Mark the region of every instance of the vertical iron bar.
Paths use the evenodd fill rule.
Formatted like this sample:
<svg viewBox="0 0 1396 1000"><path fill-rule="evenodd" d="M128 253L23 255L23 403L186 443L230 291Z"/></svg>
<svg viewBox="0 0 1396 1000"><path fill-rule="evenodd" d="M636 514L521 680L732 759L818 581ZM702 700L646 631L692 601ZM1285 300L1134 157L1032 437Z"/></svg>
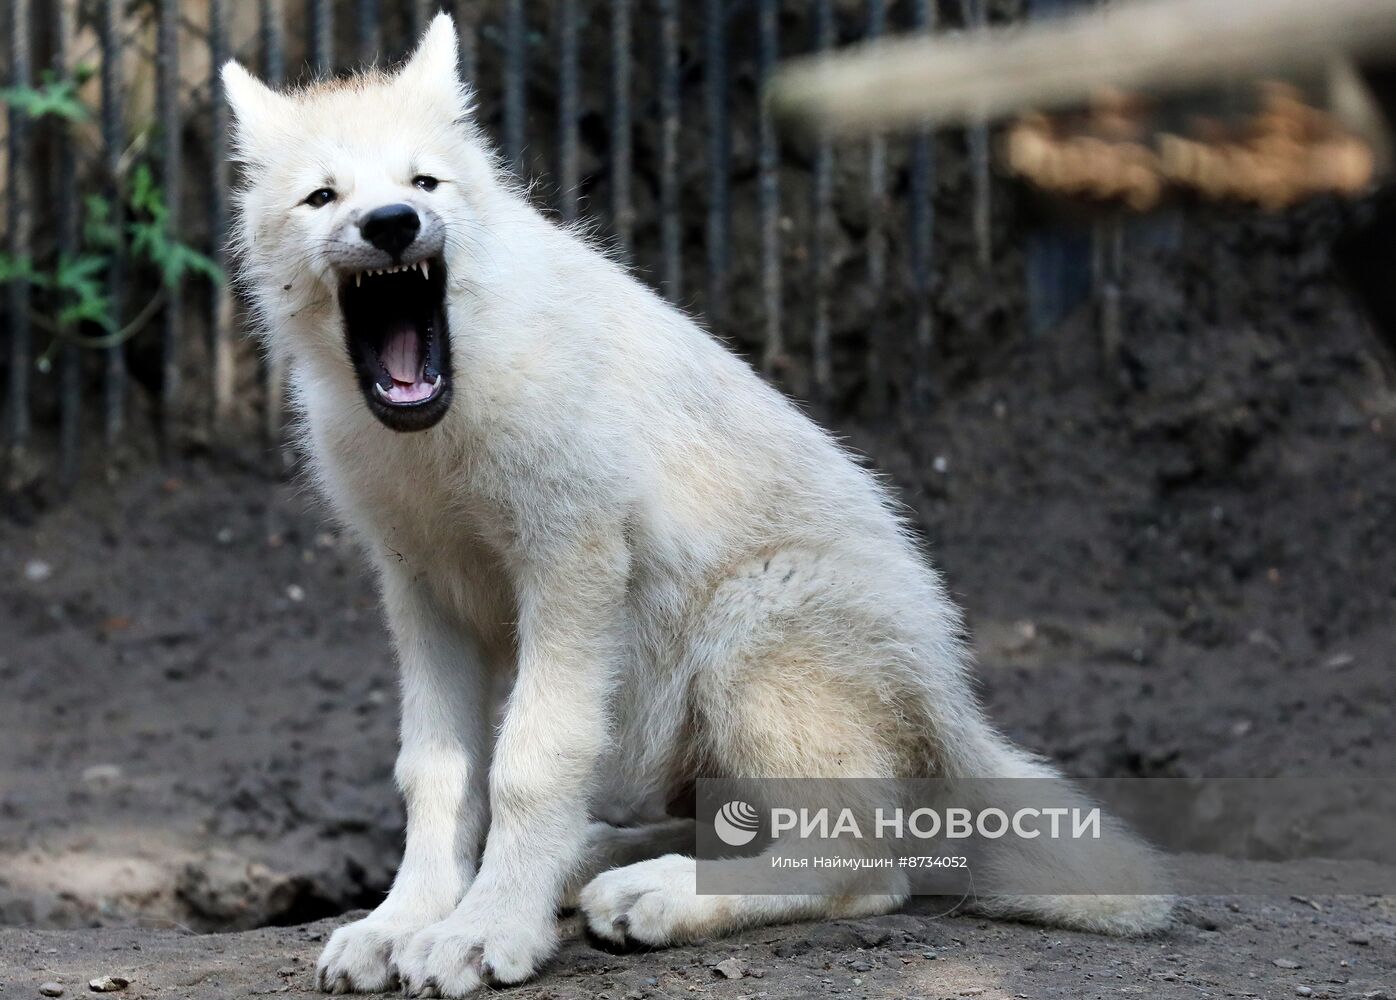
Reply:
<svg viewBox="0 0 1396 1000"><path fill-rule="evenodd" d="M103 0L99 30L101 50L101 83L104 190L111 225L118 231L124 231L124 202L120 175L124 140L122 97L124 81L121 27L124 5L121 0ZM107 349L104 355L104 435L108 451L118 443L124 429L126 387L125 346L118 343ZM113 321L119 328L122 324L125 308L125 240L118 239L111 249L107 287L108 300Z"/></svg>
<svg viewBox="0 0 1396 1000"><path fill-rule="evenodd" d="M376 61L382 46L380 0L357 0L357 30L358 56L361 63L370 64Z"/></svg>
<svg viewBox="0 0 1396 1000"><path fill-rule="evenodd" d="M680 76L680 33L679 0L658 0L660 67L659 102L661 138L660 167L660 216L663 293L672 302L679 302L682 293L681 226L680 202L679 159L681 81Z"/></svg>
<svg viewBox="0 0 1396 1000"><path fill-rule="evenodd" d="M260 22L262 74L268 85L279 86L285 79L285 33L284 0L260 0ZM284 354L276 352L269 355L265 377L266 407L263 415L265 440L279 454L283 441L286 377Z"/></svg>
<svg viewBox="0 0 1396 1000"><path fill-rule="evenodd" d="M285 25L284 0L261 0L260 10L261 62L262 75L269 86L281 86L285 78Z"/></svg>
<svg viewBox="0 0 1396 1000"><path fill-rule="evenodd" d="M523 0L505 0L504 44L505 48L503 94L503 152L514 171L520 177L524 177L525 107L527 25Z"/></svg>
<svg viewBox="0 0 1396 1000"><path fill-rule="evenodd" d="M826 405L832 401L833 371L830 338L830 302L829 287L831 279L830 244L832 216L834 155L831 136L826 132L821 132L816 146L814 167L812 233L810 260L814 310L812 338L813 370L813 396L819 402ZM834 30L832 0L817 0L815 7L815 49L825 53L832 47Z"/></svg>
<svg viewBox="0 0 1396 1000"><path fill-rule="evenodd" d="M10 337L10 359L7 416L7 442L12 459L17 462L27 446L30 432L29 385L31 367L30 288L28 281L21 277L8 282L7 308ZM12 102L8 107L9 170L7 217L8 251L16 261L27 261L30 256L30 209L32 180L29 162L31 124L24 113ZM22 88L32 86L31 50L31 0L9 0L9 38L11 62L10 85Z"/></svg>
<svg viewBox="0 0 1396 1000"><path fill-rule="evenodd" d="M455 12L459 49L459 67L462 78L470 89L474 103L478 108L478 50L476 17L473 4L458 4Z"/></svg>
<svg viewBox="0 0 1396 1000"><path fill-rule="evenodd" d="M762 295L766 322L763 368L770 375L784 368L784 348L781 321L781 254L779 228L779 190L778 173L779 151L774 123L767 102L761 100L758 121L758 189L761 248ZM765 93L779 55L778 19L780 0L758 0L758 93Z"/></svg>
<svg viewBox="0 0 1396 1000"><path fill-rule="evenodd" d="M912 404L917 411L924 412L929 406L932 382L931 375L935 335L931 296L932 249L934 240L935 214L933 199L935 183L935 165L929 132L921 131L912 138L910 161L911 232L910 237L911 276L915 322L915 345L912 387ZM930 0L914 0L913 21L915 29L923 32L933 30L935 23L935 8Z"/></svg>
<svg viewBox="0 0 1396 1000"><path fill-rule="evenodd" d="M167 235L173 239L179 238L181 148L181 125L179 111L179 77L178 46L179 0L160 0L157 42L157 116L160 124L161 148L161 184L167 211ZM179 352L182 329L182 286L170 287L163 317L161 405L160 414L162 435L168 440L173 424L180 387Z"/></svg>
<svg viewBox="0 0 1396 1000"><path fill-rule="evenodd" d="M441 6L440 0L410 0L408 32L409 36L408 45L409 49L416 44L418 38L424 31Z"/></svg>
<svg viewBox="0 0 1396 1000"><path fill-rule="evenodd" d="M1027 246L1026 275L1030 331L1035 337L1044 334L1057 324L1073 309L1090 298L1093 276L1090 234L1080 228L1058 225L1029 234ZM1028 18L1055 17L1076 4L1079 0L1028 0Z"/></svg>
<svg viewBox="0 0 1396 1000"><path fill-rule="evenodd" d="M1095 234L1096 252L1096 290L1098 301L1098 334L1100 343L1102 367L1112 371L1117 358L1122 336L1124 247L1125 239L1124 225L1117 213L1097 225ZM1103 15L1107 16L1113 0L1095 0Z"/></svg>
<svg viewBox="0 0 1396 1000"><path fill-rule="evenodd" d="M70 124L56 118L53 151L57 199L57 247L60 260L73 261L78 253L79 217L75 143ZM81 349L76 343L66 342L61 347L59 381L60 421L60 481L66 489L76 484L79 463L81 410ZM77 0L53 0L53 71L56 79L71 81ZM76 333L76 325L67 325L66 333Z"/></svg>
<svg viewBox="0 0 1396 1000"><path fill-rule="evenodd" d="M1090 297L1093 278L1091 263L1091 234L1083 229L1061 227L1028 233L1025 270L1030 335L1035 337L1043 335L1059 322L1076 306Z"/></svg>
<svg viewBox="0 0 1396 1000"><path fill-rule="evenodd" d="M729 140L727 115L726 0L706 0L706 102L707 106L709 198L707 225L708 280L706 310L708 321L712 329L721 330L725 317L728 253L729 189Z"/></svg>
<svg viewBox="0 0 1396 1000"><path fill-rule="evenodd" d="M611 136L612 212L615 238L623 259L629 261L632 251L633 213L631 188L632 172L631 112L630 108L631 46L631 0L611 0L612 95Z"/></svg>
<svg viewBox="0 0 1396 1000"><path fill-rule="evenodd" d="M227 271L226 240L229 214L228 203L229 182L227 156L228 112L219 71L230 55L226 21L225 0L209 0L210 93L211 97L209 223L210 238L215 258L225 275ZM211 290L210 343L212 379L212 425L215 432L226 423L230 413L234 391L233 300L227 280L217 280Z"/></svg>
<svg viewBox="0 0 1396 1000"><path fill-rule="evenodd" d="M309 57L317 75L326 76L332 74L334 63L334 29L332 0L309 0L308 14L310 47Z"/></svg>
<svg viewBox="0 0 1396 1000"><path fill-rule="evenodd" d="M887 326L884 313L887 249L886 227L887 211L887 142L881 135L875 135L868 140L867 151L868 185L868 225L866 249L869 331L867 359L868 406L873 415L885 413L887 402ZM887 0L868 0L867 38L871 41L880 38L885 31L887 7Z"/></svg>
<svg viewBox="0 0 1396 1000"><path fill-rule="evenodd" d="M970 164L972 199L972 227L980 265L986 268L993 264L991 182L989 129L986 122L980 121L968 127L966 134ZM988 29L987 0L962 0L963 21L967 30L978 33Z"/></svg>
<svg viewBox="0 0 1396 1000"><path fill-rule="evenodd" d="M577 218L579 190L579 125L577 0L559 0L556 11L559 42L558 66L559 80L558 110L559 126L559 195L561 214L565 222L572 222Z"/></svg>
<svg viewBox="0 0 1396 1000"><path fill-rule="evenodd" d="M1113 370L1121 346L1123 301L1122 277L1124 266L1125 228L1120 219L1113 216L1096 224L1093 235L1094 242L1093 265L1097 306L1098 333L1102 366L1107 372Z"/></svg>

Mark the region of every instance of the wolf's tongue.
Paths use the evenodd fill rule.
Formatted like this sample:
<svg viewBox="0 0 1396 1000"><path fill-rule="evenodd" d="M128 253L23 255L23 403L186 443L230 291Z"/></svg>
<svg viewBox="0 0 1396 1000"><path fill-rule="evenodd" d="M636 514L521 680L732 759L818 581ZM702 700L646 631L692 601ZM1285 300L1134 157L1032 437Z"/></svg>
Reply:
<svg viewBox="0 0 1396 1000"><path fill-rule="evenodd" d="M420 340L414 327L404 323L390 333L381 352L382 361L388 372L396 382L412 384L422 380L422 360L420 354Z"/></svg>

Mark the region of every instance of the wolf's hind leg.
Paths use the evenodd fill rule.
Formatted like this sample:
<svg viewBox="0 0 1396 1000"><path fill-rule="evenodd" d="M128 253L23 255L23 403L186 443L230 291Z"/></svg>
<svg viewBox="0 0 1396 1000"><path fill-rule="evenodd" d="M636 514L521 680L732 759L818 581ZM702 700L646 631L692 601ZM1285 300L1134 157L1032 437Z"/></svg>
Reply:
<svg viewBox="0 0 1396 1000"><path fill-rule="evenodd" d="M673 854L602 873L582 891L581 904L590 929L600 937L618 943L632 941L654 946L665 946L726 935L748 927L801 921L861 917L890 913L905 903L904 879L898 875L883 881L883 892L870 892L866 886L854 886L857 875L849 876L848 892L816 895L754 894L698 894L696 861L693 857ZM732 862L716 861L707 863L720 867Z"/></svg>
<svg viewBox="0 0 1396 1000"><path fill-rule="evenodd" d="M583 863L569 878L562 905L563 910L577 907L581 889L602 872L631 865L672 853L685 853L692 850L695 840L695 824L691 819L671 817L653 823L634 826L617 826L602 822L589 823Z"/></svg>
<svg viewBox="0 0 1396 1000"><path fill-rule="evenodd" d="M861 630L875 631L875 623L839 613L809 611L840 590L839 569L815 553L781 551L740 566L715 593L702 620L694 623L690 640L694 660L692 757L711 773L734 777L861 779L827 786L834 794L867 797L907 766L908 742L888 721L887 688L858 659L877 655ZM864 916L891 912L906 900L906 881L901 872L852 869L820 879L821 894L698 894L697 861L685 850L599 874L580 894L589 929L602 938L659 946L720 936L748 927L787 922ZM748 884L753 859L709 862L715 886Z"/></svg>

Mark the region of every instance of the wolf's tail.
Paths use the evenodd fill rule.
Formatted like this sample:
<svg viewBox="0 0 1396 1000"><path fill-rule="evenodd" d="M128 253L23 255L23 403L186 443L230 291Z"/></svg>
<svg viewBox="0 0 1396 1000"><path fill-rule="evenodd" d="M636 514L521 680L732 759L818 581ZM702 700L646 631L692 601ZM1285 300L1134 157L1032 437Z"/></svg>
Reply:
<svg viewBox="0 0 1396 1000"><path fill-rule="evenodd" d="M970 866L976 893L970 907L980 913L1112 935L1133 936L1159 932L1169 925L1175 901L1166 891L1166 870L1160 855L1121 824L1093 802L1048 763L1012 744L981 718L965 719L948 768L947 796L976 814L987 808L1000 809L1009 817L1048 805L1069 810L1071 818L1061 822L1063 836L1024 838L1010 828L1008 835L989 840L979 839ZM1075 837L1075 817L1098 816L1095 826Z"/></svg>

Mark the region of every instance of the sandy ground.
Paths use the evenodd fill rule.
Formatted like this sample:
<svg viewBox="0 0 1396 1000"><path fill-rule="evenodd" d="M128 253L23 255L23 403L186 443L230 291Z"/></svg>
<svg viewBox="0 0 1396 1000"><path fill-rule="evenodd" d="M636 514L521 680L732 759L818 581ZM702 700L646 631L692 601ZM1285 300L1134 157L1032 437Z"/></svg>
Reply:
<svg viewBox="0 0 1396 1000"><path fill-rule="evenodd" d="M936 914L919 907L902 914L853 922L761 929L707 945L625 955L598 950L572 930L555 962L540 980L505 991L521 998L625 1000L703 995L726 998L826 996L936 998L1266 997L1390 998L1396 979L1396 947L1391 900L1270 900L1209 898L1190 902L1178 929L1161 939L1129 942ZM312 997L315 955L337 921L323 921L302 926L217 935L108 929L86 932L0 930L0 978L5 996L35 996L43 983L59 982L70 996L87 993L90 980L106 976L130 980L123 997L239 997L270 994Z"/></svg>

